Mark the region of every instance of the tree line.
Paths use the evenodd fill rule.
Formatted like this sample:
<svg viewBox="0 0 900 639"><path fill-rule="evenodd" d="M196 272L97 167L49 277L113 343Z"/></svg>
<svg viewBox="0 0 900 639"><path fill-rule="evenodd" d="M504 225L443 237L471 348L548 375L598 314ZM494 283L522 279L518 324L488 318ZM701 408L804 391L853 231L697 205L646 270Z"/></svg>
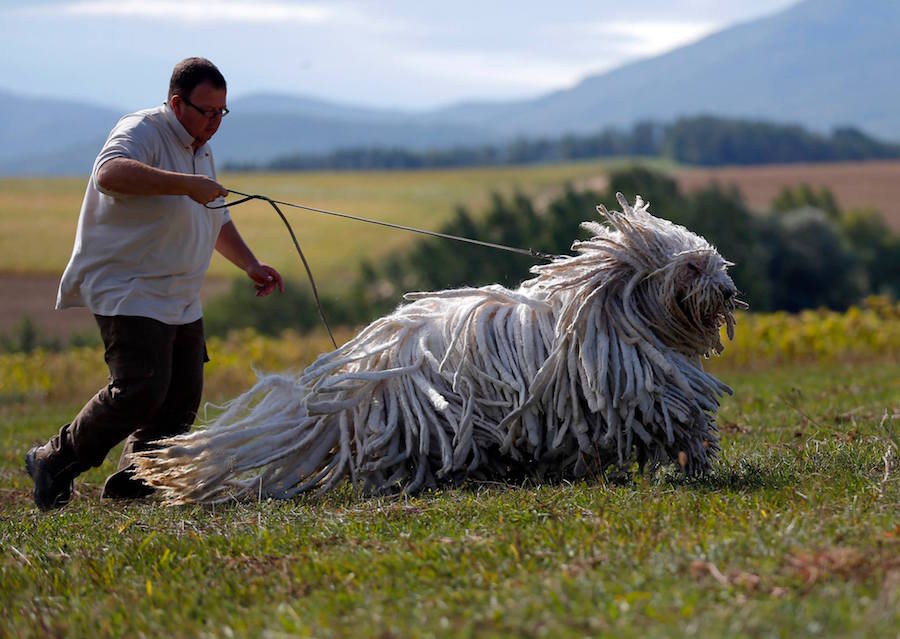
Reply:
<svg viewBox="0 0 900 639"><path fill-rule="evenodd" d="M561 196L539 211L533 200L521 194L505 197L494 195L487 211L477 217L461 206L441 232L558 254L568 253L581 221L594 217L597 203L615 206L615 192L621 192L632 202L637 193L650 203L650 212L683 225L708 239L734 265L730 271L743 297L755 311L794 311L822 306L840 311L874 293L896 298L900 291L900 236L890 230L877 212L869 210L842 211L828 189L816 190L804 185L783 191L773 202L769 214L752 213L738 190L713 184L697 192L683 193L672 178L640 166L612 173L606 192L580 192L568 187ZM403 292L500 283L512 288L528 277L534 258L438 239L424 239L412 244L409 249L380 259L378 263L364 262L349 289L340 295L324 294L325 313L333 325L359 325L391 310L401 302ZM210 334L221 334L234 327L249 326L273 335L285 329L308 330L318 326L319 318L307 282L296 281L265 305L247 305L247 288L242 281L228 294L206 306L205 321Z"/></svg>
<svg viewBox="0 0 900 639"><path fill-rule="evenodd" d="M610 128L592 135L566 135L558 138L518 139L504 145L487 145L418 151L401 148L364 147L344 149L325 154L296 154L278 158L263 164L226 164L228 170L400 170L534 164L625 156L661 157L687 164L708 166L863 160L900 158L900 145L879 141L852 127L837 128L828 135L808 131L800 126L706 116L679 119L668 125L643 121L625 130Z"/></svg>

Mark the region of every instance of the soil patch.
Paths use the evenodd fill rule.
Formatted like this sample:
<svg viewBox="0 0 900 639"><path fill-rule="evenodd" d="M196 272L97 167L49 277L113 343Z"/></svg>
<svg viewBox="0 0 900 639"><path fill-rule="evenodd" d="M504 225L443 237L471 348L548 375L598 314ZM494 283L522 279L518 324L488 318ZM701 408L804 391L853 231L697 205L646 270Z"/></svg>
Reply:
<svg viewBox="0 0 900 639"><path fill-rule="evenodd" d="M697 190L715 181L722 185L736 184L750 207L757 210L768 210L773 199L786 187L791 187L806 183L817 189L826 187L832 191L840 207L844 210L870 208L880 211L889 227L900 232L900 161L867 161L863 162L771 165L747 167L733 167L702 169L686 168L677 170L674 175L683 191L690 192Z"/></svg>
<svg viewBox="0 0 900 639"><path fill-rule="evenodd" d="M0 273L0 334L8 334L26 317L31 318L42 337L68 339L74 335L96 332L96 325L92 314L84 308L69 309L58 311L54 309L60 275L52 274L22 273ZM231 285L231 279L220 277L207 277L200 297L205 301L213 298L228 291Z"/></svg>

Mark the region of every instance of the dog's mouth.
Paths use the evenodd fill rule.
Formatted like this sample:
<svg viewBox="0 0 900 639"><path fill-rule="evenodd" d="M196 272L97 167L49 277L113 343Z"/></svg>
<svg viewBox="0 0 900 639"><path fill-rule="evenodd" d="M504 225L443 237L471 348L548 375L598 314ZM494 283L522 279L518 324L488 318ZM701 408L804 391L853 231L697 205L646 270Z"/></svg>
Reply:
<svg viewBox="0 0 900 639"><path fill-rule="evenodd" d="M703 336L702 352L706 355L714 353L719 354L725 349L721 339L721 329L724 325L729 342L734 339L735 318L734 314L737 310L749 308L746 303L738 298L739 292L735 287L726 285L705 293L700 289L695 289L678 298L678 306L682 313L693 325L698 334Z"/></svg>
<svg viewBox="0 0 900 639"><path fill-rule="evenodd" d="M729 340L733 340L733 327L734 319L733 314L738 310L745 310L749 308L749 305L738 297L739 291L734 287L724 287L720 289L722 301L718 311L714 313L710 314L711 326L716 329L720 329L722 325L728 325L729 329L728 334Z"/></svg>

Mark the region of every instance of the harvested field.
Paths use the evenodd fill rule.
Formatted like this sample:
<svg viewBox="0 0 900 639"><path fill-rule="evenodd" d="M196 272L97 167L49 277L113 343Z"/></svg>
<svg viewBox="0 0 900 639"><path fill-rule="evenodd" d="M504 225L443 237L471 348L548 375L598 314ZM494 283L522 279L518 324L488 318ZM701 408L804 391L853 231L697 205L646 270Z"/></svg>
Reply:
<svg viewBox="0 0 900 639"><path fill-rule="evenodd" d="M682 189L689 192L700 188L714 181L724 185L734 184L738 187L752 208L765 211L783 188L807 183L817 189L826 187L832 191L842 209L872 208L881 212L888 226L900 232L900 161L869 161L862 162L775 165L702 169L692 168L680 168L672 173Z"/></svg>

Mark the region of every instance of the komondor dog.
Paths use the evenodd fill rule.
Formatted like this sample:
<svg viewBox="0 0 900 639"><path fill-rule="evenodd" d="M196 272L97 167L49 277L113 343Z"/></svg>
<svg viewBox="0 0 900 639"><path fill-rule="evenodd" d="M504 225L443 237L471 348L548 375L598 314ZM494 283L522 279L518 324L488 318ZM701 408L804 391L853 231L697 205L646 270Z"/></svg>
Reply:
<svg viewBox="0 0 900 639"><path fill-rule="evenodd" d="M365 492L417 491L425 487L469 477L505 477L527 475L548 479L577 478L615 466L676 464L690 475L704 474L719 447L714 420L721 395L732 391L702 368L700 358L721 352L720 326L733 338L736 289L725 268L729 265L707 241L682 227L651 215L639 197L632 208L619 194L620 212L597 208L611 226L589 221L582 225L594 237L573 243L574 254L530 269L535 276L512 291L497 285L405 295L409 302L367 326L339 349L322 355L299 375L262 375L254 387L232 401L203 429L163 441L161 448L136 454L140 477L159 489L170 503L217 502L250 496L288 498L308 490L328 490L347 477Z"/></svg>

